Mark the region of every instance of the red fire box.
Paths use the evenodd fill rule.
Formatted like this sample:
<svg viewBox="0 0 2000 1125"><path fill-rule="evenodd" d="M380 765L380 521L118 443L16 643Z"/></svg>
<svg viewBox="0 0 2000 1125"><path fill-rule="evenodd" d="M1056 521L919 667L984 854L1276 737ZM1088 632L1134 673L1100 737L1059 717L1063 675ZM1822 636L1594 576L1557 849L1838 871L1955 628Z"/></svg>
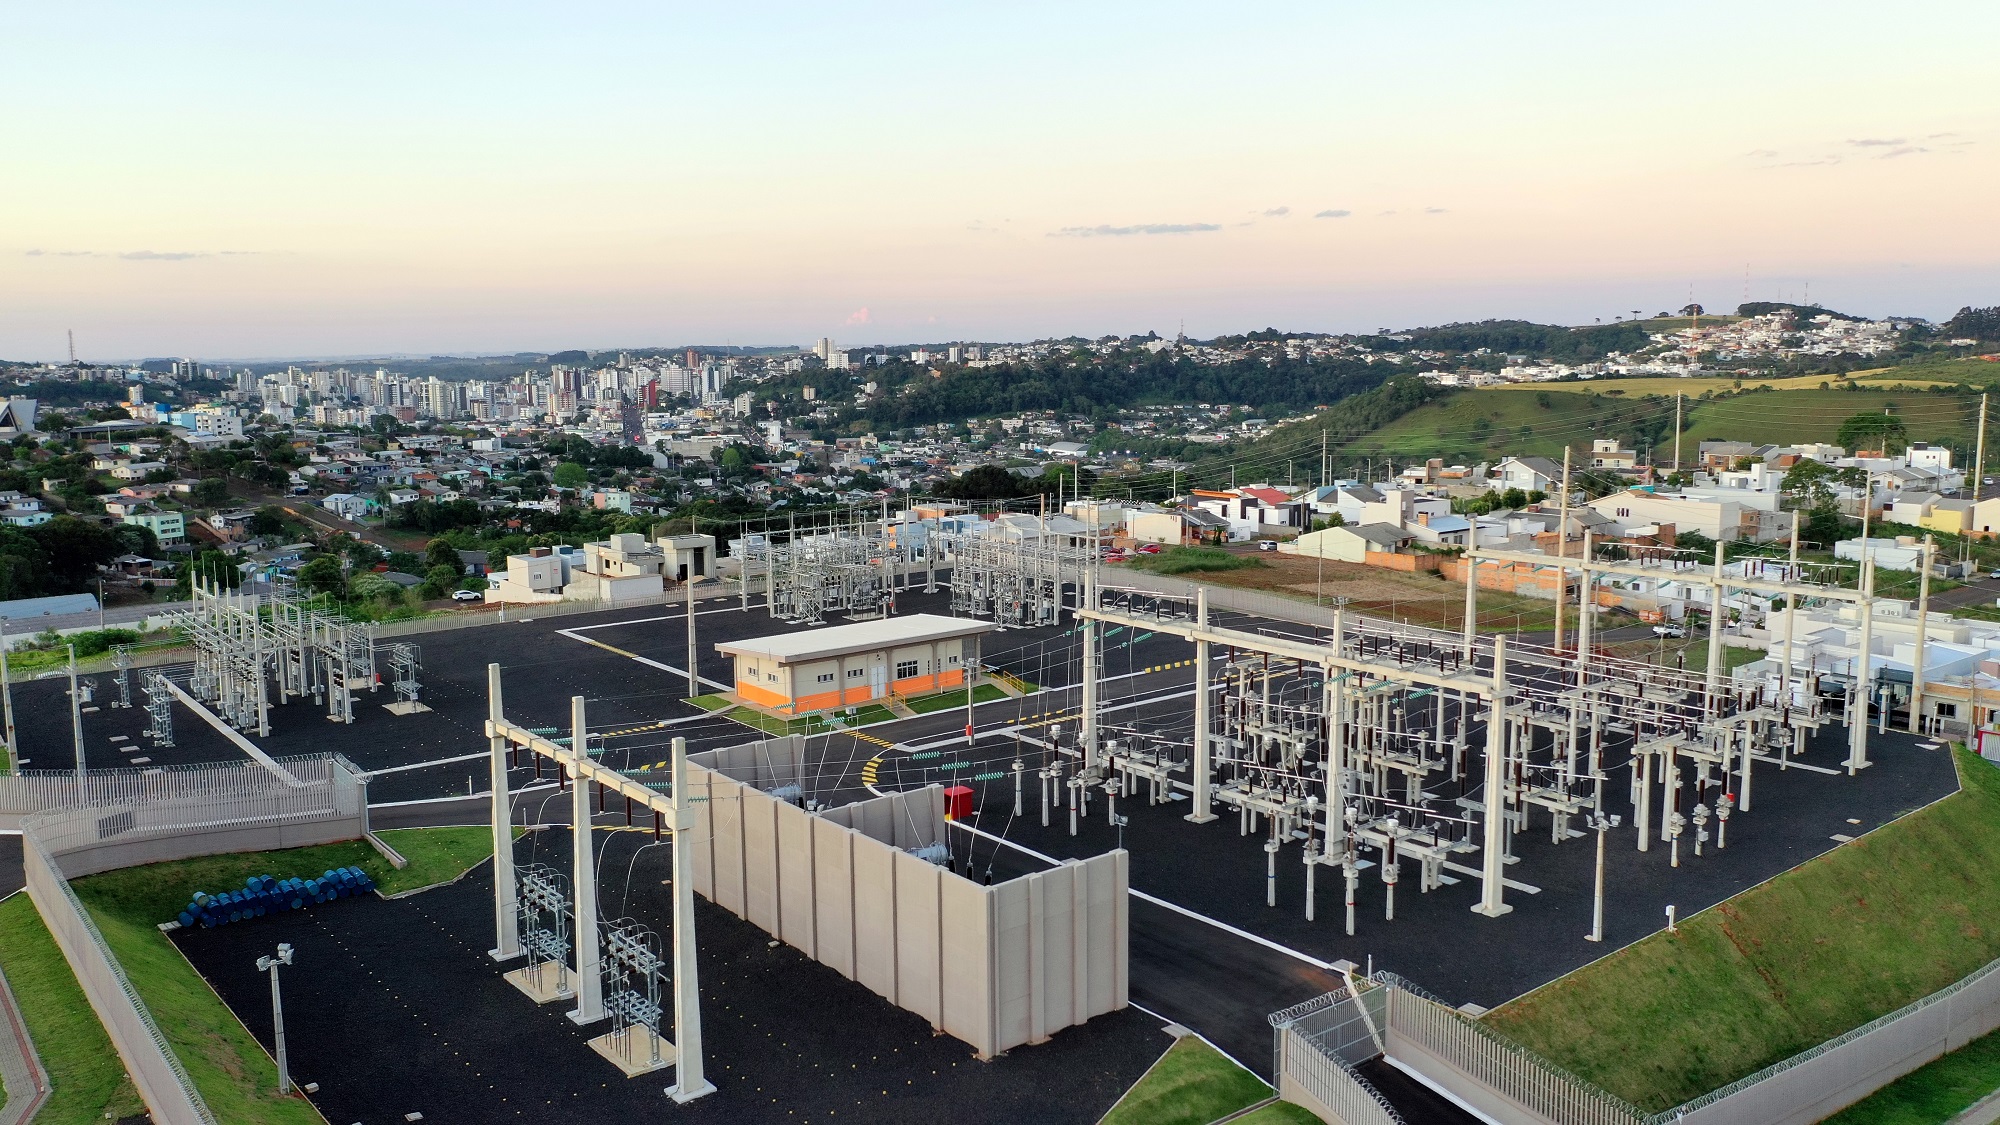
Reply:
<svg viewBox="0 0 2000 1125"><path fill-rule="evenodd" d="M959 820L971 816L973 808L973 791L967 786L952 786L944 790L946 819Z"/></svg>

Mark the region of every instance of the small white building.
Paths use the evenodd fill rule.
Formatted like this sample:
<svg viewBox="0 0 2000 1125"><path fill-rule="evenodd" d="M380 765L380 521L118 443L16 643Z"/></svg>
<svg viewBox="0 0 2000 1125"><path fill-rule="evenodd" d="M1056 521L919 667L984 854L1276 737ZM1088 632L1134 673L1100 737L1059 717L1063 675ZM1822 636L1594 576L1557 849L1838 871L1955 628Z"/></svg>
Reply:
<svg viewBox="0 0 2000 1125"><path fill-rule="evenodd" d="M918 614L716 644L717 651L734 658L733 693L740 702L777 714L790 715L817 712L892 697L917 697L966 686L968 675L977 683L978 637L997 628L989 622L927 614Z"/></svg>

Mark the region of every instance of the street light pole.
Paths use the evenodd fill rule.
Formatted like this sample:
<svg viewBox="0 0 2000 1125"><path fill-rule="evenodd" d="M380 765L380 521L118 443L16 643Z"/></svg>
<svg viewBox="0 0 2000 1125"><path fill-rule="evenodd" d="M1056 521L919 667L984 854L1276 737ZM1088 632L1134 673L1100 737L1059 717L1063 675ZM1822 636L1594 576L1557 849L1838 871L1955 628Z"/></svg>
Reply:
<svg viewBox="0 0 2000 1125"><path fill-rule="evenodd" d="M1608 816L1600 810L1593 811L1586 825L1596 830L1598 834L1595 867L1592 932L1584 940L1601 943L1603 937L1606 837L1609 829L1618 825L1621 819L1617 816Z"/></svg>
<svg viewBox="0 0 2000 1125"><path fill-rule="evenodd" d="M275 1057L278 1074L278 1091L281 1095L290 1093L292 1086L289 1070L278 968L291 965L293 960L293 947L288 943L279 943L276 957L260 957L257 962L257 970L269 973L270 977L274 1024Z"/></svg>

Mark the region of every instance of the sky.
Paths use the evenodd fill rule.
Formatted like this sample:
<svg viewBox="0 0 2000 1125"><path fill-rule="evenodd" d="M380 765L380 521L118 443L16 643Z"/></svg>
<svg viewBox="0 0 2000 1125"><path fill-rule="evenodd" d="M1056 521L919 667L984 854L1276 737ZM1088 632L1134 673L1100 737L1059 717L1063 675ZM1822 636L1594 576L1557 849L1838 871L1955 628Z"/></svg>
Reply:
<svg viewBox="0 0 2000 1125"><path fill-rule="evenodd" d="M83 360L474 353L678 345L995 341L1079 334L1361 331L1501 316L1579 325L1684 305L1807 299L1862 314L1947 317L1961 305L2000 305L2000 104L1990 77L2000 6L1989 2L1608 4L1511 2L1118 3L340 4L79 3L0 11L0 358L60 359L70 330Z"/></svg>

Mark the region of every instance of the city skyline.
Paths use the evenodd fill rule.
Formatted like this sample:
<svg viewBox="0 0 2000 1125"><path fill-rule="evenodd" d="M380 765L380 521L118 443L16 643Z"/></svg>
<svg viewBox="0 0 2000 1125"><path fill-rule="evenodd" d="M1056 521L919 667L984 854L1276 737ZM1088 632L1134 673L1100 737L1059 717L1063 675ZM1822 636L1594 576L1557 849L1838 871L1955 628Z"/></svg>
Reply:
<svg viewBox="0 0 2000 1125"><path fill-rule="evenodd" d="M1909 4L1891 24L1851 7L1682 5L1670 18L1558 4L1503 12L1463 3L1389 12L1350 6L1015 8L1005 21L891 5L843 13L780 5L749 11L602 9L583 19L525 8L483 9L480 21L376 6L313 14L244 8L35 10L17 16L5 47L1 134L14 168L0 190L0 358L61 359L73 328L82 358L365 356L708 344L984 340L1156 332L1355 331L1499 316L1572 324L1699 302L1721 311L1743 300L1810 300L1870 315L1949 316L1959 305L1991 303L2000 272L2000 234L1987 216L1995 124L1977 64L2000 14L1968 3Z"/></svg>

